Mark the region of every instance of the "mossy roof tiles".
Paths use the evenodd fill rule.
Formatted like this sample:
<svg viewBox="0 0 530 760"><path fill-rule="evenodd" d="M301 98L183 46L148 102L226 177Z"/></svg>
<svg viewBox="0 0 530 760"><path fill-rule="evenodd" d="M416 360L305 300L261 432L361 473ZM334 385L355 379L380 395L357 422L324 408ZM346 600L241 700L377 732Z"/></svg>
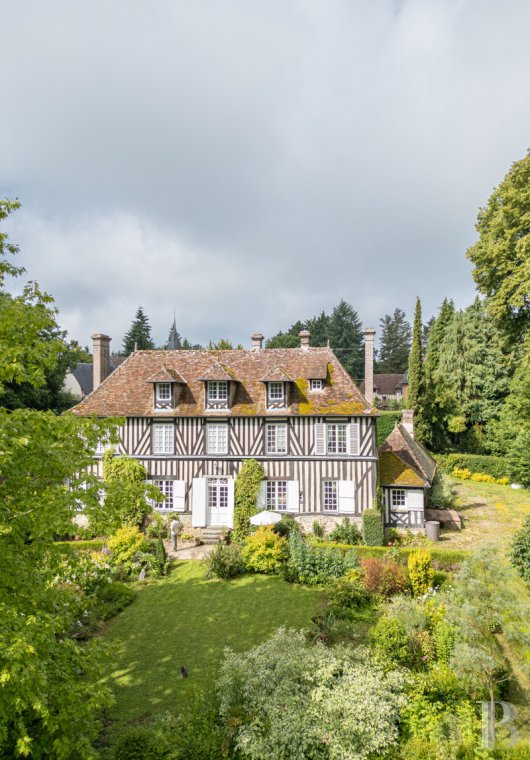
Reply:
<svg viewBox="0 0 530 760"><path fill-rule="evenodd" d="M436 462L426 448L412 437L403 424L398 424L390 434L380 448L380 482L382 486L389 485L422 485L426 487L431 485L436 469Z"/></svg>
<svg viewBox="0 0 530 760"><path fill-rule="evenodd" d="M204 408L204 380L229 379L238 380L229 416L264 416L270 414L266 409L266 389L262 380L272 368L280 366L293 381L289 397L289 406L282 415L376 415L331 349L311 347L307 349L220 350L158 350L133 352L100 386L73 408L74 413L82 415L113 416L153 416L153 393L146 381L163 367L182 376L188 382L182 388L177 409L169 413L175 416L211 415ZM322 372L326 368L326 381L324 390L318 393L309 393L307 380L315 377L314 371ZM221 367L224 374L219 378Z"/></svg>

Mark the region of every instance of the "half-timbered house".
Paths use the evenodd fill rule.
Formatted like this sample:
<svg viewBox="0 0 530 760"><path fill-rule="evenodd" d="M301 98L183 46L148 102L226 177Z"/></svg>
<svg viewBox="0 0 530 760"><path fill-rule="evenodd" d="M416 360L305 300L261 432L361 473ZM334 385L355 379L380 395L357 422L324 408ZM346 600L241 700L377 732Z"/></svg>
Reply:
<svg viewBox="0 0 530 760"><path fill-rule="evenodd" d="M107 378L105 366L110 338L99 334L94 336L94 390L73 409L74 414L124 418L118 452L139 459L166 498L155 506L162 511L177 511L196 528L233 525L234 483L243 462L250 457L262 462L265 474L257 506L295 515L301 522L312 522L316 517L328 523L346 515L359 522L362 511L373 506L376 490L378 460L375 425L376 414L330 348L310 348L308 331L300 332L301 346L295 349L264 349L262 335L253 335L251 350L164 350L136 351ZM97 454L94 467L101 476L101 457Z"/></svg>

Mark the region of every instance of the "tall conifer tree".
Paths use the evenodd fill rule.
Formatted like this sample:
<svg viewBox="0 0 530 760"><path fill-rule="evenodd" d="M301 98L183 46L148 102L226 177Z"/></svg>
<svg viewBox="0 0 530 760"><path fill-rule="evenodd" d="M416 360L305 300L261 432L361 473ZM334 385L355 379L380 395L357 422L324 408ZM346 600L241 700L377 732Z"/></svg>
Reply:
<svg viewBox="0 0 530 760"><path fill-rule="evenodd" d="M392 315L386 315L380 320L381 334L379 357L377 364L377 371L383 373L402 373L407 369L411 340L411 327L409 323L406 319L405 313L397 307Z"/></svg>
<svg viewBox="0 0 530 760"><path fill-rule="evenodd" d="M408 405L415 411L415 435L420 441L424 441L427 436L427 432L425 420L425 371L423 359L422 332L421 303L418 297L416 303L413 328L412 344L409 359L408 377L409 385Z"/></svg>
<svg viewBox="0 0 530 760"><path fill-rule="evenodd" d="M135 350L135 345L138 350L147 350L154 349L155 345L151 337L151 330L147 316L145 315L141 306L140 306L137 311L134 319L129 330L124 337L123 346L123 351L127 356Z"/></svg>

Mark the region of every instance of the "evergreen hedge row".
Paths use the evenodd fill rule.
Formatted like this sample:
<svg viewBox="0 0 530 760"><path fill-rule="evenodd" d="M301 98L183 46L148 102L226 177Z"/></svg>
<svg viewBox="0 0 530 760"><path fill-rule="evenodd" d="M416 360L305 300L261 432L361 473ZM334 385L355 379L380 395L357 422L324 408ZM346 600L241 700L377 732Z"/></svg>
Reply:
<svg viewBox="0 0 530 760"><path fill-rule="evenodd" d="M439 470L451 474L455 467L461 469L467 468L473 473L482 473L490 475L496 478L500 478L508 476L508 468L506 460L500 457L485 455L458 453L453 453L442 455L435 455Z"/></svg>
<svg viewBox="0 0 530 760"><path fill-rule="evenodd" d="M381 512L376 509L368 509L362 512L362 532L364 543L369 546L383 546L384 542L384 527Z"/></svg>
<svg viewBox="0 0 530 760"><path fill-rule="evenodd" d="M350 551L354 553L358 560L371 557L382 558L391 550L393 555L398 554L406 561L411 553L418 551L418 546L402 547L372 546L365 546L342 544L337 544L329 542L314 542L313 547L320 549L334 549L343 554ZM468 555L468 551L464 550L448 549L428 546L435 567L442 569L450 569L462 562Z"/></svg>

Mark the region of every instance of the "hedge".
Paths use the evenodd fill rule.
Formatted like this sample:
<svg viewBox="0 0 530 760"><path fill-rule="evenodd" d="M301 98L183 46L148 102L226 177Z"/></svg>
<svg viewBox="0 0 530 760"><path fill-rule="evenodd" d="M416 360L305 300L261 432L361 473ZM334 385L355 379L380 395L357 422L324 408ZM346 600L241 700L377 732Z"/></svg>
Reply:
<svg viewBox="0 0 530 760"><path fill-rule="evenodd" d="M439 469L444 472L451 474L455 467L461 469L467 468L473 473L483 473L488 474L497 479L508 476L508 471L506 460L500 457L485 455L458 453L450 453L452 454L438 455L435 456Z"/></svg>
<svg viewBox="0 0 530 760"><path fill-rule="evenodd" d="M376 424L377 446L379 447L383 443L394 428L396 423L400 421L402 416L401 411L387 411L385 412L379 412L380 416L376 418Z"/></svg>
<svg viewBox="0 0 530 760"><path fill-rule="evenodd" d="M99 551L104 547L107 542L107 539L94 539L92 540L64 541L55 542L55 546L57 546L63 551L67 552L72 550L77 551Z"/></svg>
<svg viewBox="0 0 530 760"><path fill-rule="evenodd" d="M371 546L382 546L384 543L384 527L381 513L376 509L367 509L362 512L362 533L364 543Z"/></svg>
<svg viewBox="0 0 530 760"><path fill-rule="evenodd" d="M313 545L318 548L326 549L333 548L343 553L353 550L358 560L365 558L372 557L380 558L384 557L386 553L392 550L392 554L399 553L405 563L408 559L408 555L423 547L413 547L361 546L357 545L337 544L330 542L314 542ZM434 565L441 570L450 569L465 560L469 553L468 550L461 550L440 548L433 546L429 546Z"/></svg>

